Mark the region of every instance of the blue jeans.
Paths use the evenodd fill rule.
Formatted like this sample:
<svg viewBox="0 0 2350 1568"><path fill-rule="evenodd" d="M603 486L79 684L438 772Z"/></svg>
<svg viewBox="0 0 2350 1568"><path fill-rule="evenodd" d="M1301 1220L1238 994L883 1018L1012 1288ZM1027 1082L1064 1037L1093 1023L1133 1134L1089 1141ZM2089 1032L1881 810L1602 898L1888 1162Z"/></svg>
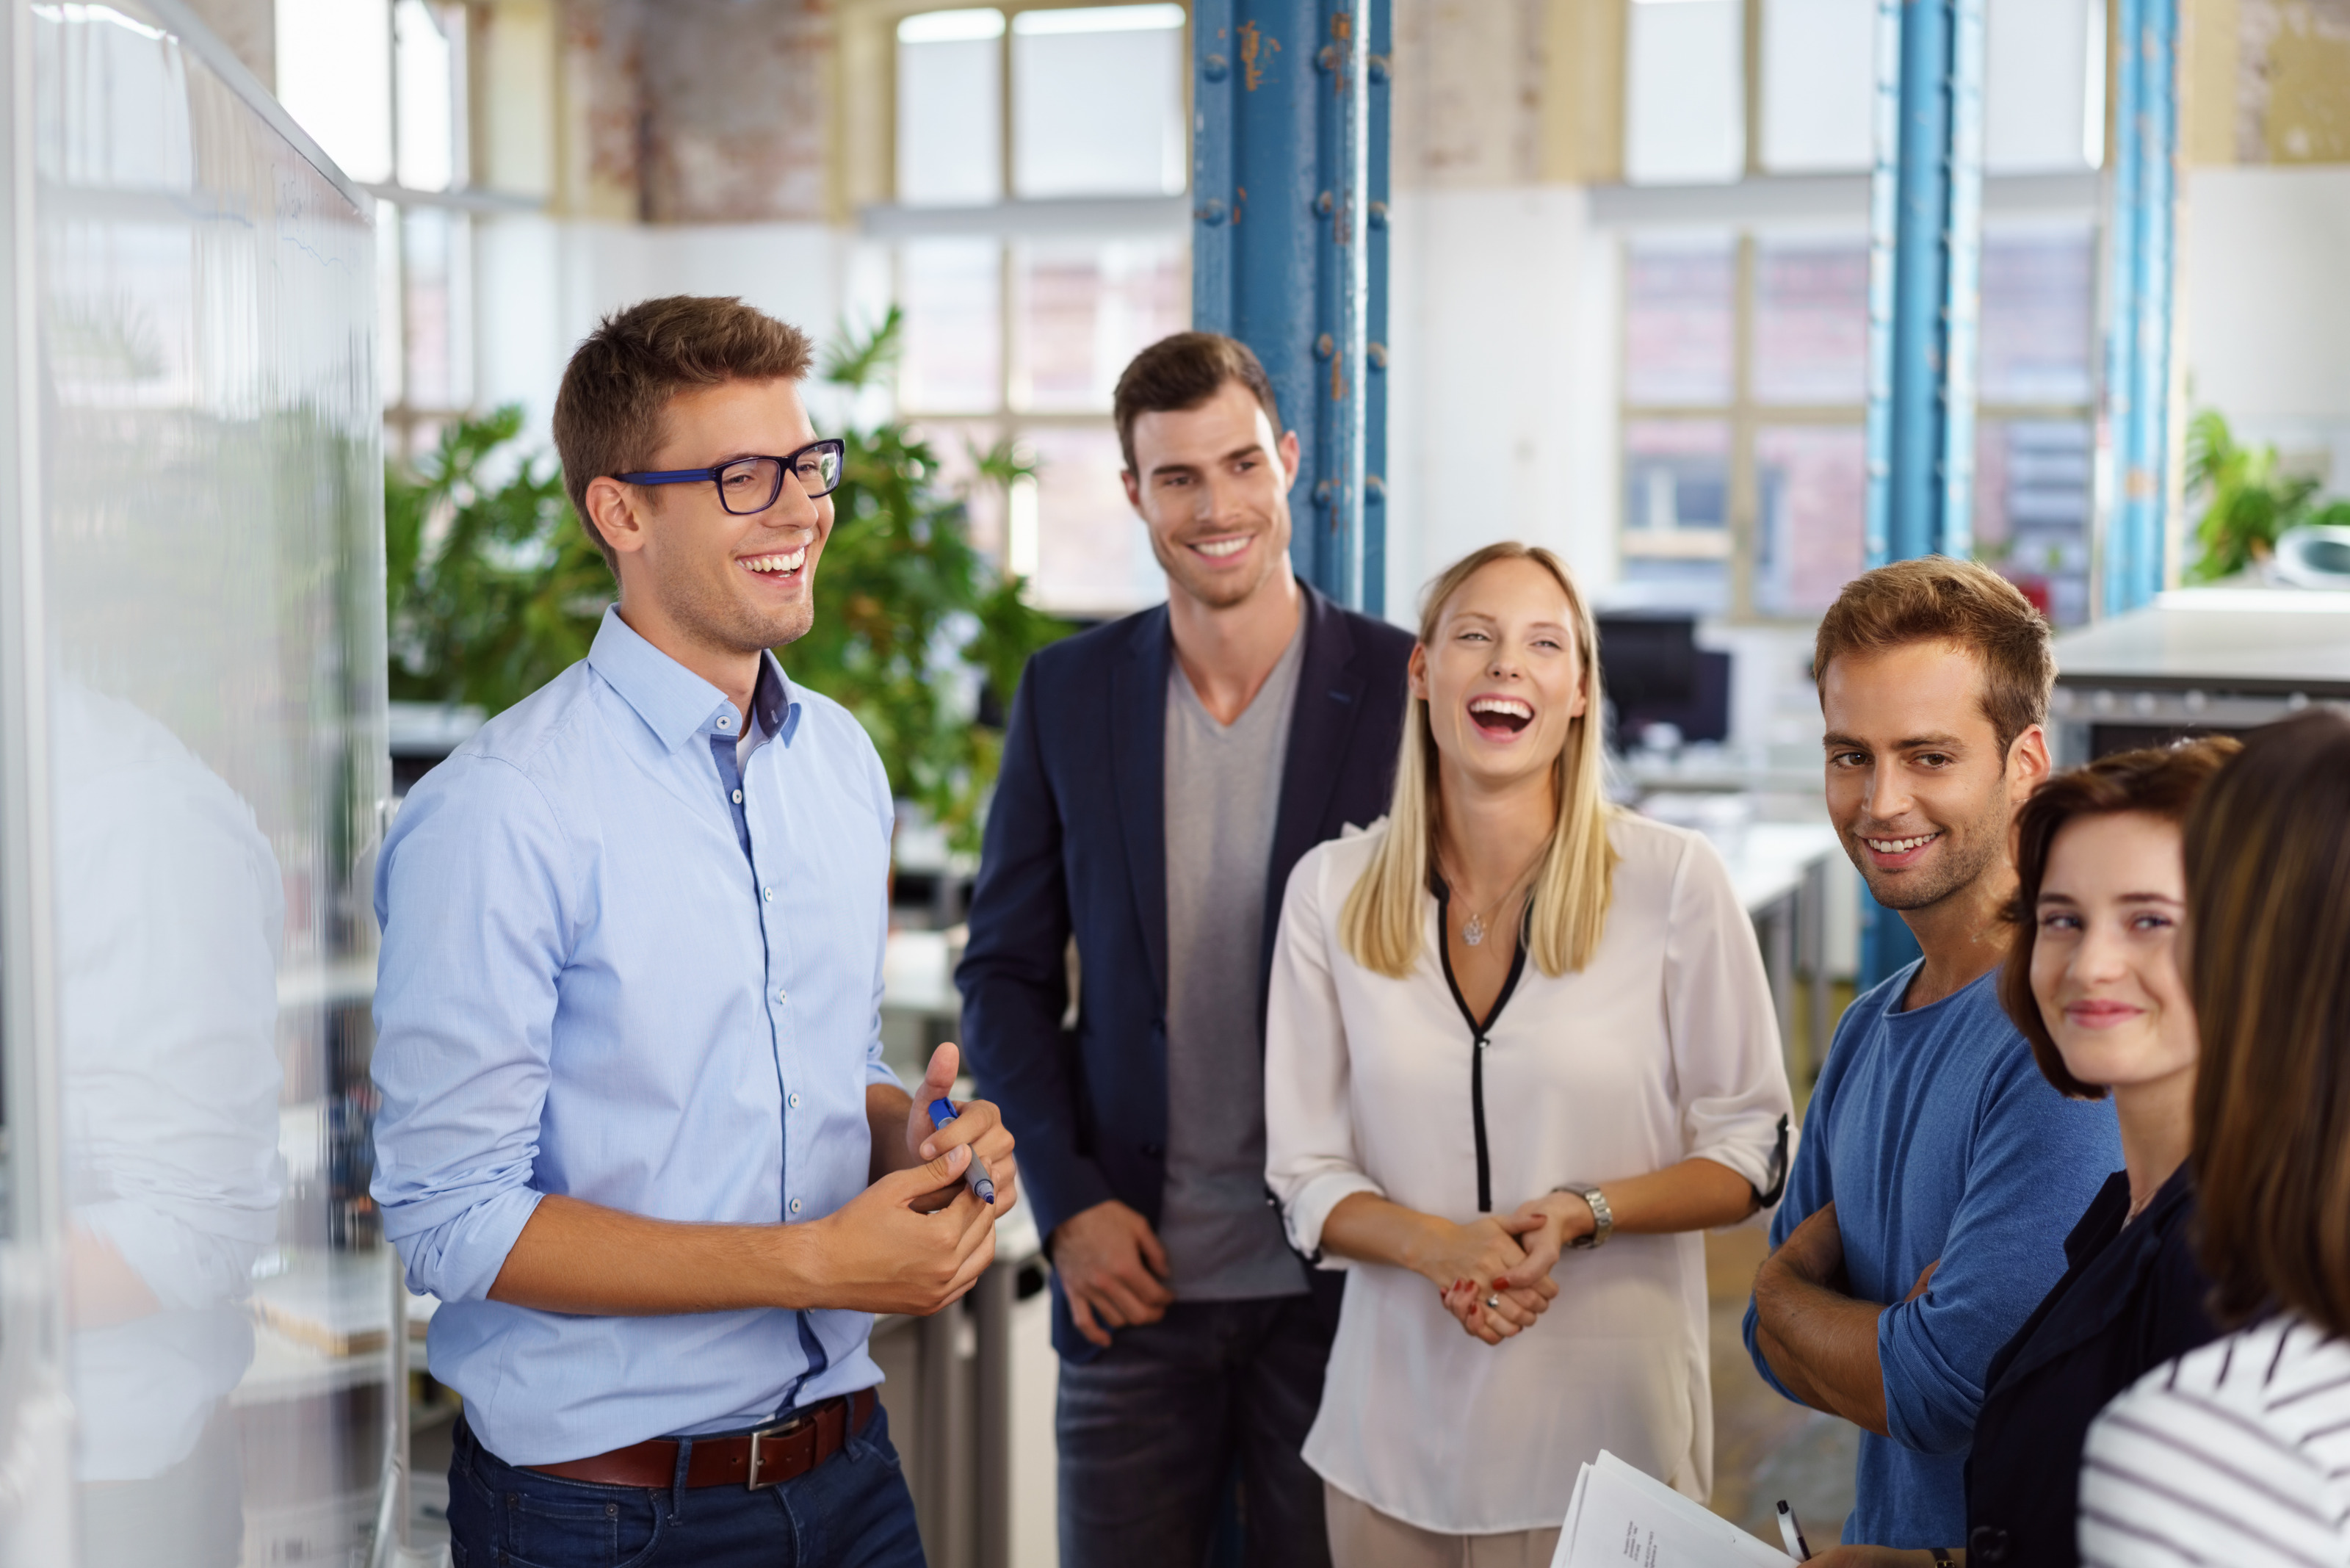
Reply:
<svg viewBox="0 0 2350 1568"><path fill-rule="evenodd" d="M1062 1361L1057 1411L1060 1556L1063 1568L1201 1568L1228 1474L1239 1469L1243 1561L1253 1568L1328 1568L1322 1480L1302 1460L1301 1448L1318 1410L1331 1334L1310 1295L1172 1304L1159 1323L1115 1330L1111 1346L1088 1362Z"/></svg>
<svg viewBox="0 0 2350 1568"><path fill-rule="evenodd" d="M887 1413L877 1404L872 1418L833 1459L793 1480L754 1491L737 1485L650 1490L570 1481L506 1464L480 1445L461 1417L450 1472L449 1520L454 1568L924 1568L912 1501L887 1430Z"/></svg>

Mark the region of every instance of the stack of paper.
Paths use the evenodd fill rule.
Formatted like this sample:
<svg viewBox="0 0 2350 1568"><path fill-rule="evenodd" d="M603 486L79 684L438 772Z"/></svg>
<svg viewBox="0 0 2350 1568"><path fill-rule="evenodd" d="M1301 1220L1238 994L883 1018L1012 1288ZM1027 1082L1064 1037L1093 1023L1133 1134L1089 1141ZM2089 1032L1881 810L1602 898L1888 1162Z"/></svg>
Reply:
<svg viewBox="0 0 2350 1568"><path fill-rule="evenodd" d="M1604 1449L1596 1464L1583 1465L1551 1568L1787 1568L1794 1560Z"/></svg>
<svg viewBox="0 0 2350 1568"><path fill-rule="evenodd" d="M255 1281L250 1305L254 1315L275 1330L328 1356L338 1358L381 1351L387 1342L390 1319L389 1247L362 1251L325 1251L310 1249L287 1249L281 1271Z"/></svg>

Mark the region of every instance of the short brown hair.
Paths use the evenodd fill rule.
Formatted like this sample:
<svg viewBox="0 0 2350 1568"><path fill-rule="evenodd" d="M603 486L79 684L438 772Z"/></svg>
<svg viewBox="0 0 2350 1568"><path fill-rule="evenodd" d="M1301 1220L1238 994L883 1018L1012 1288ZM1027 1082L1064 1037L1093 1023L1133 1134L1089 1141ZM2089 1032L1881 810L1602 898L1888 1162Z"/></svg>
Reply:
<svg viewBox="0 0 2350 1568"><path fill-rule="evenodd" d="M1221 334L1189 330L1166 337L1139 353L1121 374L1114 392L1113 415L1127 471L1136 471L1132 426L1142 413L1181 411L1202 407L1228 383L1238 382L1248 389L1264 410L1277 436L1284 431L1273 385L1258 357L1243 342Z"/></svg>
<svg viewBox="0 0 2350 1568"><path fill-rule="evenodd" d="M2350 1334L2350 717L2321 710L2263 727L2248 735L2241 753L2214 779L2190 813L2184 839L2189 911L2188 986L2198 1013L2201 1054L2195 1093L2192 1154L2201 1214L2199 1250L2219 1321L2239 1323L2280 1303L2335 1335Z"/></svg>
<svg viewBox="0 0 2350 1568"><path fill-rule="evenodd" d="M1848 581L1817 628L1812 670L1815 683L1822 682L1833 659L1848 654L1878 652L1919 642L1948 642L1976 655L1983 670L1982 707L2004 755L2022 732L2044 722L2055 672L2047 621L2012 584L1980 564L1938 556L1895 562Z"/></svg>
<svg viewBox="0 0 2350 1568"><path fill-rule="evenodd" d="M581 524L618 576L618 557L590 519L583 497L591 480L643 469L664 440L666 410L675 392L730 382L803 379L812 361L812 344L804 332L730 297L675 296L644 301L608 316L577 348L565 370L553 414L553 432L569 498Z"/></svg>
<svg viewBox="0 0 2350 1568"><path fill-rule="evenodd" d="M2181 826L2204 786L2241 748L2231 737L2210 736L2167 748L2143 749L2114 754L2052 777L2018 810L2015 819L2015 856L2019 884L2007 917L2017 931L1997 984L2002 1006L2029 1044L2043 1076L2067 1097L2094 1100L2106 1097L2107 1087L2081 1082L2068 1071L2038 1005L2030 980L2038 928L2036 909L2054 841L2064 826L2085 817L2139 813Z"/></svg>

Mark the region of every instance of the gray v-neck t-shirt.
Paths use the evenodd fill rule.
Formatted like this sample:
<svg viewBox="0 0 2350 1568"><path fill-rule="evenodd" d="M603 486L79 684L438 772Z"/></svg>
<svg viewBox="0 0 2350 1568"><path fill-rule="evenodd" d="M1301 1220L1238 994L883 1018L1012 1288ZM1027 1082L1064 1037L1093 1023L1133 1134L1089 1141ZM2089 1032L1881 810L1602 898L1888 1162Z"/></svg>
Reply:
<svg viewBox="0 0 2350 1568"><path fill-rule="evenodd" d="M1168 1106L1167 1168L1159 1230L1179 1300L1237 1300L1305 1293L1305 1276L1266 1197L1260 963L1268 874L1305 639L1303 621L1251 705L1227 728L1205 710L1178 659L1170 658L1164 739L1164 812L1168 909Z"/></svg>

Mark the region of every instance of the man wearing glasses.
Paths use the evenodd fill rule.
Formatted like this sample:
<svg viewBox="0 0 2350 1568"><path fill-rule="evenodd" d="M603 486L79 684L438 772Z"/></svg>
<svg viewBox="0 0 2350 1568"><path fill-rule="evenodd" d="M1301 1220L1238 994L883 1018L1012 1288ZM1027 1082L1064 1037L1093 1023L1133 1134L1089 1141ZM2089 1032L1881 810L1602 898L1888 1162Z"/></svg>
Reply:
<svg viewBox="0 0 2350 1568"><path fill-rule="evenodd" d="M1013 1202L1012 1138L984 1102L936 1130L928 1113L957 1076L956 1047L941 1045L913 1097L881 1062L878 1032L892 800L874 747L844 709L786 680L771 649L806 633L843 448L816 436L798 391L811 358L805 335L729 299L669 297L609 317L572 358L553 421L570 498L620 585L587 659L490 723L410 794L381 852L375 903L383 929L372 1074L380 1094L373 1191L413 1288L441 1298L429 1341L433 1375L463 1396L448 1511L459 1562L581 1568L648 1559L702 1564L921 1564L912 1506L876 1398L869 1313L931 1314L962 1295L993 1257L994 1220ZM973 1195L972 1174L993 1176L993 1201Z"/></svg>

